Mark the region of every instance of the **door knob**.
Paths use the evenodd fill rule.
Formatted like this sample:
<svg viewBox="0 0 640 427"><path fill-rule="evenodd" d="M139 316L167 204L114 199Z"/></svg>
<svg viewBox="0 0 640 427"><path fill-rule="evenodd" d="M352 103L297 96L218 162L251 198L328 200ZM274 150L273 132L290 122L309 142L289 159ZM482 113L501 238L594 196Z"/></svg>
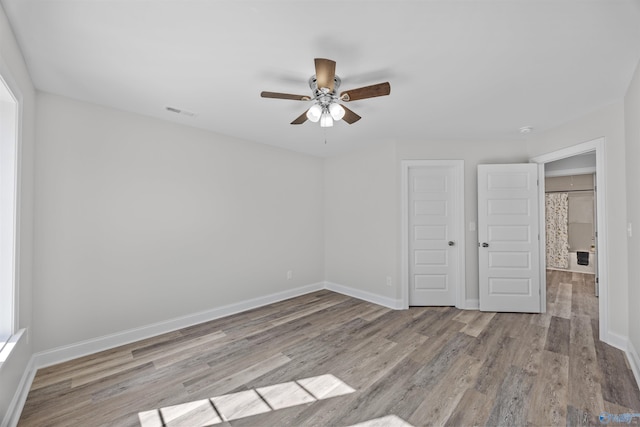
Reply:
<svg viewBox="0 0 640 427"><path fill-rule="evenodd" d="M486 243L482 243L482 247L486 248L489 247L489 244L485 242Z"/></svg>
<svg viewBox="0 0 640 427"><path fill-rule="evenodd" d="M453 241L448 241L448 246L454 246L455 244L455 242Z"/></svg>

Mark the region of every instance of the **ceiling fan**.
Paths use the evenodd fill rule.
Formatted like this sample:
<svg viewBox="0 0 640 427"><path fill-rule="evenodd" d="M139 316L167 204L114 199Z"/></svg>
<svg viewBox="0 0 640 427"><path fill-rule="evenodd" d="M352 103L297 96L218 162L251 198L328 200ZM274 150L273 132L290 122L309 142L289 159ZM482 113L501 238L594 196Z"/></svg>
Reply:
<svg viewBox="0 0 640 427"><path fill-rule="evenodd" d="M387 82L345 91L337 94L342 80L335 73L336 61L322 58L315 58L315 68L316 74L309 79L309 86L313 95L297 95L265 91L261 92L261 97L303 101L312 101L313 105L306 111L290 123L296 125L301 124L308 120L315 122L320 121L320 127L332 127L334 120L342 119L349 124L353 124L361 118L360 116L338 102L347 102L388 95L390 94L390 84Z"/></svg>

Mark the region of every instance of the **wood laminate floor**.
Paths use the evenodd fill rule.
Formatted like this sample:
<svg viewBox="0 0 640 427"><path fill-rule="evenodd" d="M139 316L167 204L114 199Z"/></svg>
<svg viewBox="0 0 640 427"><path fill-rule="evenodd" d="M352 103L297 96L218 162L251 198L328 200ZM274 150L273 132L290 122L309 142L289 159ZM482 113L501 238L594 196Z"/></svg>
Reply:
<svg viewBox="0 0 640 427"><path fill-rule="evenodd" d="M183 426L212 425L250 426L446 425L457 426L484 425L526 426L569 425L601 425L598 416L605 411L612 414L640 413L640 394L623 352L598 341L597 297L593 296L593 276L555 271L548 271L548 312L544 314L485 313L445 307L413 308L399 312L328 291L317 292L131 344L39 370L32 385L19 426Z"/></svg>

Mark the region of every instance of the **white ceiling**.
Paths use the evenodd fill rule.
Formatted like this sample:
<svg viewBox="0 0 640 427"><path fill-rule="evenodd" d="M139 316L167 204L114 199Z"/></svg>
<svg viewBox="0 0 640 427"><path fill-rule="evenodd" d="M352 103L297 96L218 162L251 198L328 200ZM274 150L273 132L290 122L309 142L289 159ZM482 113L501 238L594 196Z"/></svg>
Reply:
<svg viewBox="0 0 640 427"><path fill-rule="evenodd" d="M384 140L519 140L518 128L531 125L538 131L548 129L623 98L640 55L640 1L636 0L367 1L359 0L324 1L120 0L0 0L15 32L37 89L185 124L240 138L322 156L333 155ZM392 95L347 104L364 118L351 126L343 122L325 131L316 122L295 126L288 124L309 106L304 102L259 98L262 90L309 95L307 81L314 72L313 57L335 59L343 90L389 80ZM164 110L167 105L196 113L195 117L177 115Z"/></svg>

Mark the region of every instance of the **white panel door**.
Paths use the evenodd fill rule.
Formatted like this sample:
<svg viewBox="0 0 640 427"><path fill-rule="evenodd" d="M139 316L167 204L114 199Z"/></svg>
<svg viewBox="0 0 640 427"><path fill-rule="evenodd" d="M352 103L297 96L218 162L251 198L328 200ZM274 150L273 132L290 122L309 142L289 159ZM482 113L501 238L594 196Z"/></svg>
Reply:
<svg viewBox="0 0 640 427"><path fill-rule="evenodd" d="M426 166L410 167L408 172L409 234L409 306L452 306L456 304L456 292L458 284L459 259L456 244L460 230L457 230L456 213L457 191L461 191L456 179L456 166L450 165Z"/></svg>
<svg viewBox="0 0 640 427"><path fill-rule="evenodd" d="M485 311L518 312L540 312L539 225L538 164L509 164L507 165L478 165L478 223L479 251L479 296L480 310Z"/></svg>

